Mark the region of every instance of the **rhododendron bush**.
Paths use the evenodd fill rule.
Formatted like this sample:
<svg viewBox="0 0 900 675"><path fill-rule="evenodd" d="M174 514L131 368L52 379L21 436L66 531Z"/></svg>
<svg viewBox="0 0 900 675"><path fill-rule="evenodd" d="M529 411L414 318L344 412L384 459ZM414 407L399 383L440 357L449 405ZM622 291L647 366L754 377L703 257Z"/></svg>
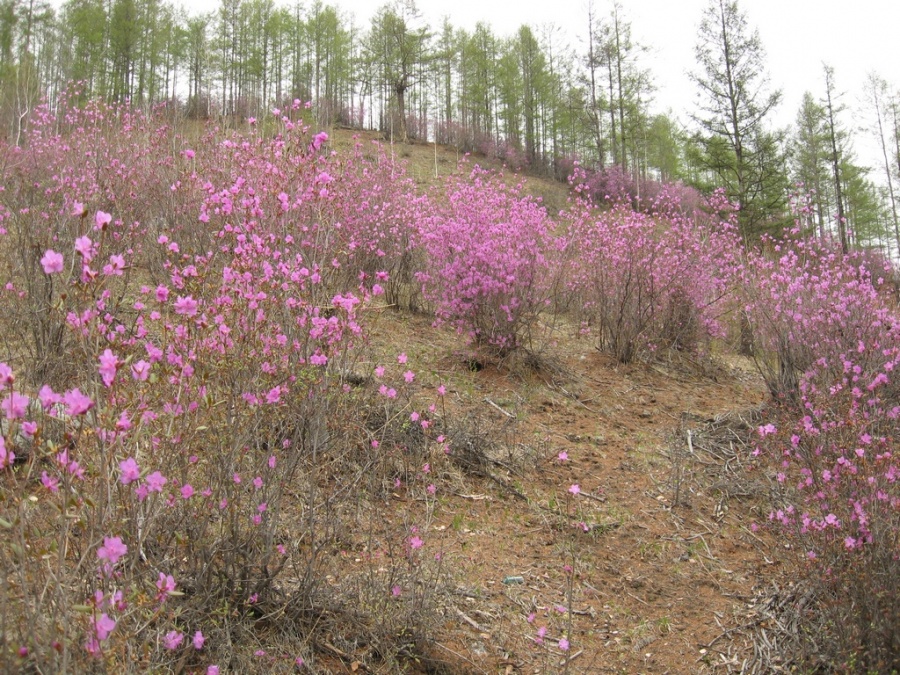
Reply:
<svg viewBox="0 0 900 675"><path fill-rule="evenodd" d="M752 257L746 269L744 288L747 316L761 373L781 407L771 412L772 421L760 427L755 456L772 476L778 500L768 519L800 559L800 571L817 592L817 611L825 618L826 644L812 639L811 656L844 669L886 673L898 667L900 572L900 468L896 447L900 415L897 379L900 349L896 315L879 289L888 270L870 268L856 255L842 256L835 245L800 239L775 243L771 252ZM814 625L817 617L806 617Z"/></svg>
<svg viewBox="0 0 900 675"><path fill-rule="evenodd" d="M397 415L371 420L357 412L397 398L370 386L358 374L366 340L359 316L390 284L408 262L407 211L420 201L399 168L356 152L340 160L327 149L327 134L309 134L297 106L276 119L279 129L273 137L228 135L212 130L194 149L151 117L98 105L81 110L39 111L27 148L4 148L3 225L4 319L0 390L3 420L0 450L3 629L0 659L49 672L89 669L91 659L150 668L196 667L228 652L233 617L291 611L298 627L321 601L336 607L341 598L318 599L323 551L334 540L334 509L351 495L323 479L335 461L350 465L348 480L376 494L395 468L371 457ZM382 596L391 599L391 588L406 588L403 598L382 606L384 631L421 630L424 593L414 580L429 568L398 558L383 581ZM304 630L294 629L294 647L304 644ZM293 503L291 518L285 522L286 499Z"/></svg>
<svg viewBox="0 0 900 675"><path fill-rule="evenodd" d="M566 217L569 268L567 306L587 329L595 331L601 346L623 362L650 357L658 349L674 347L694 350L724 333L724 325L720 320L726 309L739 241L733 221L714 219L709 222L684 214L679 191L661 190L648 213L638 212L621 203L609 209L597 207L588 197L576 173L572 180L576 187L576 197ZM729 207L719 194L710 206L714 212Z"/></svg>
<svg viewBox="0 0 900 675"><path fill-rule="evenodd" d="M742 270L740 287L744 313L760 370L772 394L777 397L796 397L800 378L810 369L815 367L818 379L830 384L841 380L844 359L851 354L864 361L867 372L874 372L884 363L896 341L893 313L883 302L879 290L891 272L884 262L874 269L868 260L855 252L846 257L834 243L795 237L767 244L768 253L750 253Z"/></svg>
<svg viewBox="0 0 900 675"><path fill-rule="evenodd" d="M432 212L421 219L420 234L421 246L430 264L416 275L423 287L423 294L434 306L437 317L452 324L470 336L475 343L491 347L501 353L507 353L529 344L540 312L548 306L556 285L559 267L555 256L559 241L553 231L553 226L545 211L536 200L524 196L521 187L509 188L498 178L475 166L469 177L449 177L444 200L435 201Z"/></svg>
<svg viewBox="0 0 900 675"><path fill-rule="evenodd" d="M772 527L783 536L798 557L801 575L813 584L817 597L816 610L829 626L827 643L811 647L814 658L850 669L858 668L867 672L889 672L898 666L896 644L898 639L900 583L900 465L895 447L900 409L889 384L898 365L897 351L880 369L866 372L854 355L846 355L839 367L844 373L826 390L815 380L823 371L814 368L800 379L800 407L795 416L786 411L759 429L757 460L769 469L777 486L777 502L768 517ZM822 369L832 366L824 358L820 363ZM814 626L820 618L807 617Z"/></svg>

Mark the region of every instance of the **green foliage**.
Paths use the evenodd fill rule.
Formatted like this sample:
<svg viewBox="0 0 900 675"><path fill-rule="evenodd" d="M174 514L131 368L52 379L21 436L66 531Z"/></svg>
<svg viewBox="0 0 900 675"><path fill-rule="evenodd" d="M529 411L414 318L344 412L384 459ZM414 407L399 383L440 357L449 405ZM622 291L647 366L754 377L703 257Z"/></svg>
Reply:
<svg viewBox="0 0 900 675"><path fill-rule="evenodd" d="M701 140L706 147L699 155L701 166L714 175L718 184L724 186L728 195L739 204L739 220L744 241L752 240L784 218L786 210L786 194L777 192L785 183L783 155L777 138L767 131L764 121L780 100L780 91L768 92L764 65L765 53L758 32L749 28L746 15L741 11L736 0L711 0L704 12L695 52L700 72L691 74L701 93L701 110L696 119L705 133ZM782 174L775 180L771 179L773 174Z"/></svg>

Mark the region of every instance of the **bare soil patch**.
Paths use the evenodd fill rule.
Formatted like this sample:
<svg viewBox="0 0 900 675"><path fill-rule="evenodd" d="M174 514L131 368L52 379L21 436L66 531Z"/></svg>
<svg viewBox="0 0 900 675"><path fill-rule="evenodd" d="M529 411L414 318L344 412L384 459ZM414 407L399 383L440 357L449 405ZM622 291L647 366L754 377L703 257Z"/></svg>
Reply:
<svg viewBox="0 0 900 675"><path fill-rule="evenodd" d="M686 673L731 671L753 655L745 636L750 608L778 565L766 558L762 540L751 529L760 490L741 475L743 443L767 394L748 364L733 359L701 367L693 359L676 355L665 363L624 365L597 351L590 340L561 337L534 361L539 365L482 363L470 354L462 338L432 326L426 317L387 313L373 332L373 351L390 355L402 345L418 375L416 383L424 398L442 383L448 390L439 423L451 432L451 461L440 477L428 550L439 550L447 577L438 602L439 621L429 650L435 661L422 665L422 672L523 673ZM398 522L411 496L399 489L392 496ZM570 641L568 653L559 648L562 637Z"/></svg>

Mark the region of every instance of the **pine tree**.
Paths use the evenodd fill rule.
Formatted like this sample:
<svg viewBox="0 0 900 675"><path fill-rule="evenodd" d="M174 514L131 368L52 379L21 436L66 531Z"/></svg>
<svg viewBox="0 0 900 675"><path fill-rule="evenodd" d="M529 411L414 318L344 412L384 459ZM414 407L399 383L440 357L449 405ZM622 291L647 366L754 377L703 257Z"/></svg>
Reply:
<svg viewBox="0 0 900 675"><path fill-rule="evenodd" d="M769 162L777 159L765 131L765 120L780 100L780 92L767 92L767 78L764 68L765 53L757 31L750 31L746 16L740 9L736 0L710 0L702 19L695 52L699 68L692 76L700 91L700 111L695 118L706 134L705 165L715 174L730 196L738 202L739 223L745 242L755 238L763 230L783 217L785 194L780 199L761 188L768 184L759 171L783 172L783 167Z"/></svg>

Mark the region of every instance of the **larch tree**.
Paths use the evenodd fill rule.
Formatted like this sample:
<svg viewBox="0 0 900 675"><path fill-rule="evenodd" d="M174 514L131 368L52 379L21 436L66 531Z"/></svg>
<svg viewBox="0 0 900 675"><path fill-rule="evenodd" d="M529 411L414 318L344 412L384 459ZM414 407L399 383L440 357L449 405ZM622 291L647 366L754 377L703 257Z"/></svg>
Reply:
<svg viewBox="0 0 900 675"><path fill-rule="evenodd" d="M545 58L532 31L527 25L523 25L518 31L514 45L514 52L521 76L522 112L524 124L524 146L527 162L532 165L542 151L540 147L538 125L542 122L539 118L539 104L544 95L547 79Z"/></svg>
<svg viewBox="0 0 900 675"><path fill-rule="evenodd" d="M843 135L837 121L837 115L842 109L837 105L834 78L834 71L832 67L824 65L826 92L825 104L826 116L826 125L830 154L829 158L831 165L835 194L836 219L841 246L844 253L849 252L849 242L843 194L843 179L842 174L843 160L842 156L843 152L841 140Z"/></svg>
<svg viewBox="0 0 900 675"><path fill-rule="evenodd" d="M606 146L603 125L605 102L599 81L598 70L602 68L603 58L603 51L598 43L601 28L594 13L593 3L589 1L588 10L588 52L585 59L585 64L587 71L586 83L588 88L590 105L587 109L587 114L591 124L591 128L596 154L597 165L602 169L605 165Z"/></svg>
<svg viewBox="0 0 900 675"><path fill-rule="evenodd" d="M886 123L889 112L888 103L889 96L887 82L874 73L870 73L866 82L866 92L871 110L874 115L873 131L880 146L888 192L888 206L890 210L894 236L898 252L900 252L900 224L898 224L898 210L888 146Z"/></svg>
<svg viewBox="0 0 900 675"><path fill-rule="evenodd" d="M683 173L682 161L683 135L674 117L670 114L657 114L652 117L647 130L646 159L647 167L655 172L658 180L666 182L674 181L681 177Z"/></svg>
<svg viewBox="0 0 900 675"><path fill-rule="evenodd" d="M193 117L208 117L211 112L210 107L211 103L210 88L207 81L209 70L208 66L209 56L209 27L212 20L210 15L201 15L188 19L186 29L186 54L188 69L188 87L187 110L189 115Z"/></svg>
<svg viewBox="0 0 900 675"><path fill-rule="evenodd" d="M738 214L741 231L745 241L753 239L767 226L773 217L783 218L783 206L773 214L769 199L753 187L760 185L759 170L783 170L777 166L761 166L759 154L770 155L769 148L758 146L758 142L767 138L764 132L767 117L780 101L780 91L768 91L768 80L765 69L765 54L758 31L751 29L736 0L710 0L701 20L695 53L699 70L691 75L699 90L699 112L694 118L705 132L707 168L713 171L729 196L738 202Z"/></svg>
<svg viewBox="0 0 900 675"><path fill-rule="evenodd" d="M646 71L638 67L637 56L644 48L633 41L631 24L624 18L622 5L616 0L613 4L607 23L601 25L597 38L601 62L606 71L613 161L625 171L638 160L635 156L635 140L645 129L646 119L635 124L638 119L644 116L644 103L649 100L650 78Z"/></svg>
<svg viewBox="0 0 900 675"><path fill-rule="evenodd" d="M393 105L393 113L390 124L383 120L386 131L390 131L393 139L406 143L409 137L407 125L407 96L410 89L417 83L421 64L429 58L429 34L426 27L416 26L419 15L413 0L396 0L393 4L381 7L374 17L368 38L367 51L368 58L375 64L378 78Z"/></svg>
<svg viewBox="0 0 900 675"><path fill-rule="evenodd" d="M829 140L826 129L826 112L824 107L816 101L810 92L805 92L796 119L793 139L792 168L792 178L807 194L811 209L812 224L820 238L825 238L827 219L826 214L830 185L828 179Z"/></svg>

